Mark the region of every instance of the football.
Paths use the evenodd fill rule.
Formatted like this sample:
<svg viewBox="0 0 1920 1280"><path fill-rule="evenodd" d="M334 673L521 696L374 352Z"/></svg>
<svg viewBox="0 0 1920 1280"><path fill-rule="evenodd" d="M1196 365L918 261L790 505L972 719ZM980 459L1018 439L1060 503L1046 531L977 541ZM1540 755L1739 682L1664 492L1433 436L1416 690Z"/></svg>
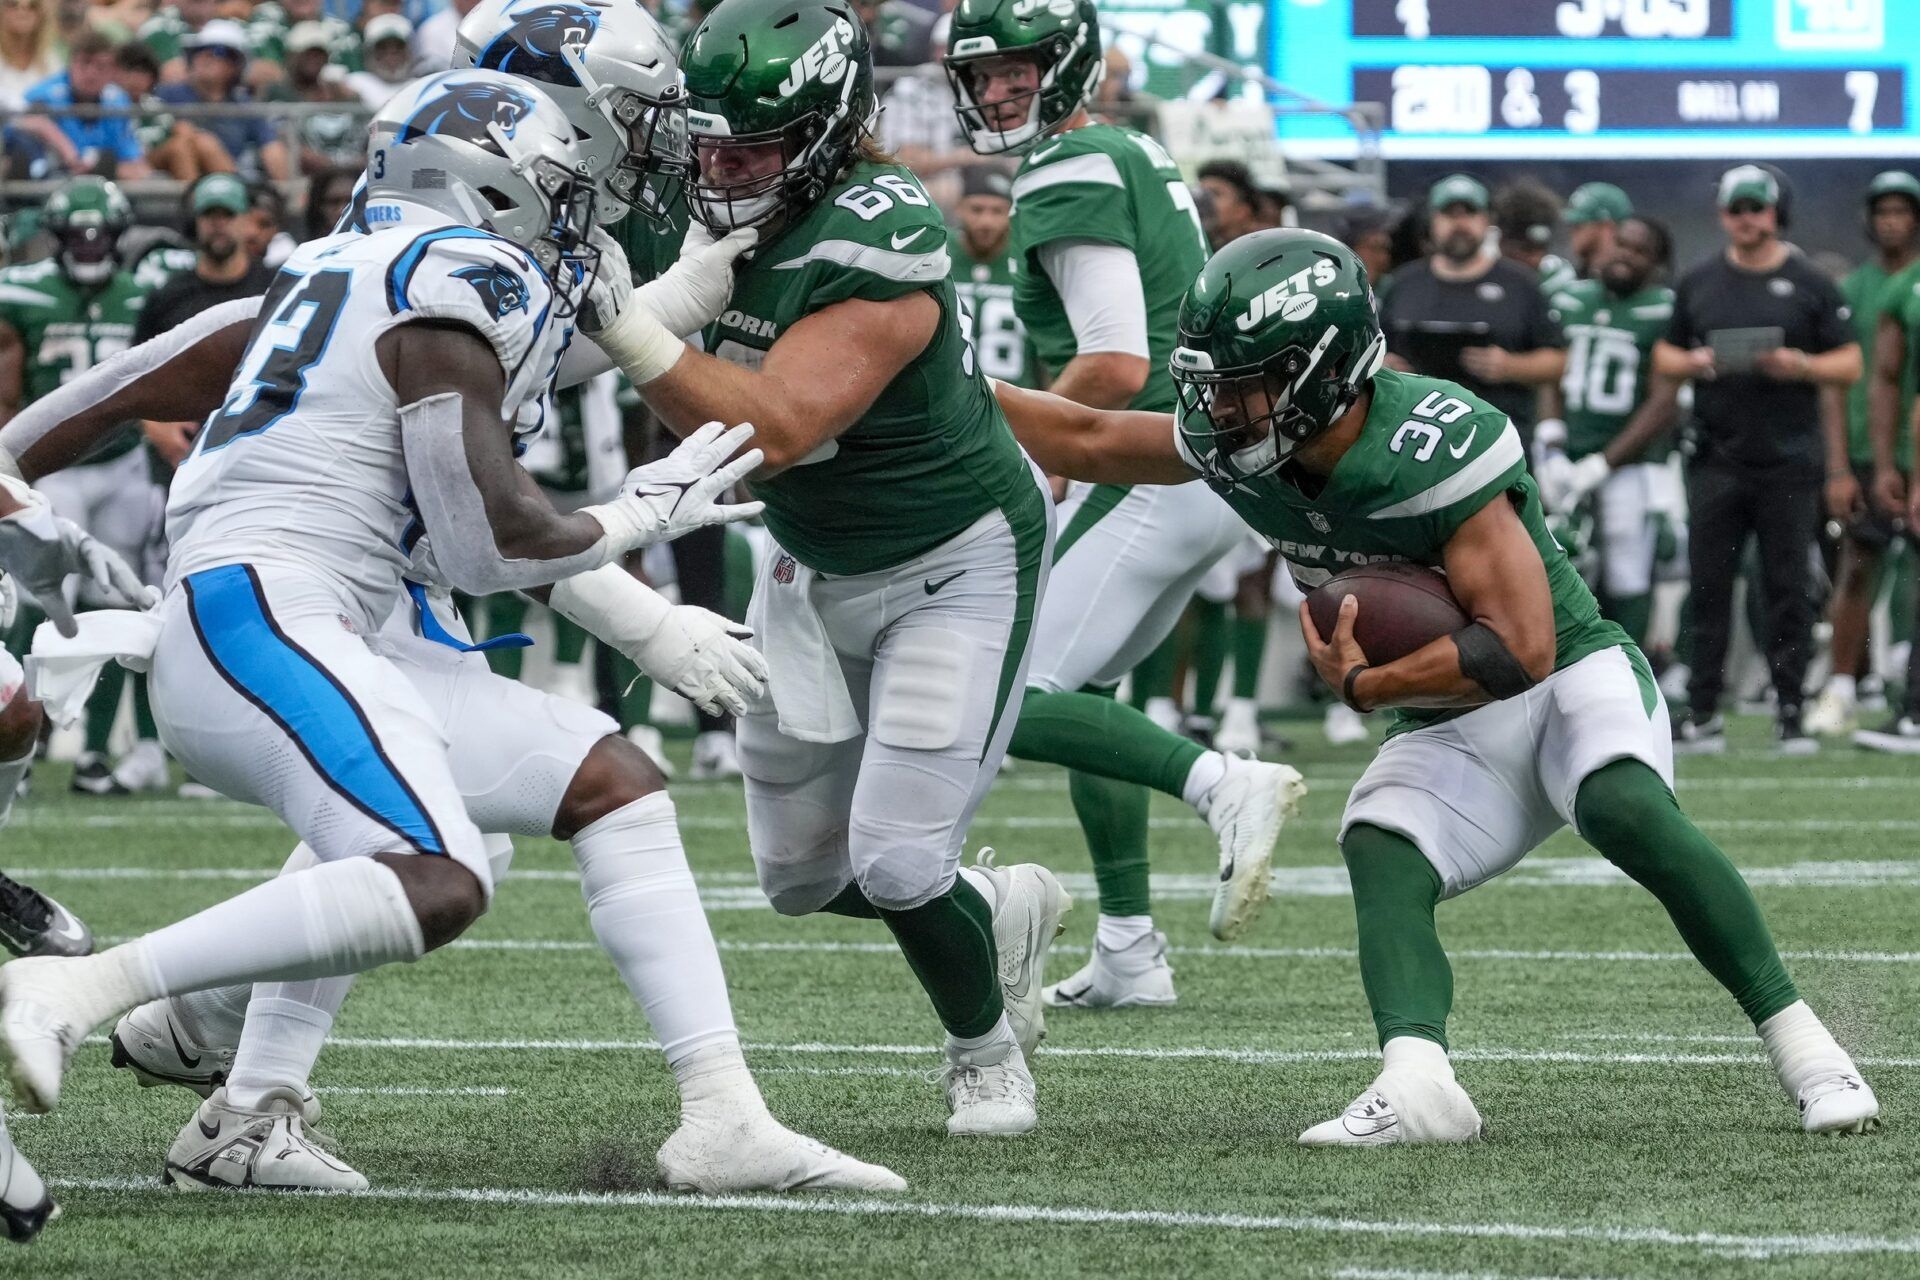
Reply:
<svg viewBox="0 0 1920 1280"><path fill-rule="evenodd" d="M1313 620L1323 639L1332 636L1341 600L1350 594L1360 601L1353 633L1371 665L1382 665L1404 657L1436 639L1467 626L1470 620L1453 596L1442 573L1406 562L1382 562L1349 569L1335 576L1310 593L1306 600Z"/></svg>

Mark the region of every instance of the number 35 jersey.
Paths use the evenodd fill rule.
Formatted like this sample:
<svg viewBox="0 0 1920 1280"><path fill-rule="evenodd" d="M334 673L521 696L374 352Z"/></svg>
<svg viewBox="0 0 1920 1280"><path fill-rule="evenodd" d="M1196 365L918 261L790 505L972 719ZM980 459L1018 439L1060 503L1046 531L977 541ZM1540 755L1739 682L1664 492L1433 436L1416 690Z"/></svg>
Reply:
<svg viewBox="0 0 1920 1280"><path fill-rule="evenodd" d="M1555 671L1596 651L1629 643L1626 633L1601 617L1596 600L1550 534L1517 432L1504 413L1452 382L1383 369L1374 379L1370 409L1358 438L1317 490L1293 467L1237 485L1208 482L1249 525L1279 550L1299 584L1311 590L1343 570L1378 561L1408 561L1439 570L1446 544L1468 519L1496 500L1511 501L1545 566L1554 610L1557 645ZM1400 710L1394 730L1417 727L1458 713Z"/></svg>
<svg viewBox="0 0 1920 1280"><path fill-rule="evenodd" d="M173 482L167 516L171 549L168 586L191 573L241 561L317 572L363 608L365 621L377 626L398 597L412 510L399 422L400 403L378 362L375 346L382 333L410 321L429 320L468 327L491 345L506 379L500 417L520 430L538 429L541 402L571 331L555 317L550 284L528 255L510 242L470 227L413 225L366 234L340 234L303 245L283 266L266 296L224 404L209 417Z"/></svg>

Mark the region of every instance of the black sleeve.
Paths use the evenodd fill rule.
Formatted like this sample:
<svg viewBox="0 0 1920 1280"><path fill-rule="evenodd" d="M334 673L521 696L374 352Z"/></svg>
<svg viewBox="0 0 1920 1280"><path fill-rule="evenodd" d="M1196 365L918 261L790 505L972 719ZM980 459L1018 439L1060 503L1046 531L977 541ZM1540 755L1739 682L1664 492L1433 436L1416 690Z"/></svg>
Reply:
<svg viewBox="0 0 1920 1280"><path fill-rule="evenodd" d="M139 345L166 331L173 325L164 318L171 312L173 300L177 292L170 281L158 288L146 298L135 324L131 345Z"/></svg>
<svg viewBox="0 0 1920 1280"><path fill-rule="evenodd" d="M1807 283L1813 300L1812 336L1805 349L1814 354L1830 351L1858 340L1847 313L1847 303L1835 283L1822 273L1809 270Z"/></svg>
<svg viewBox="0 0 1920 1280"><path fill-rule="evenodd" d="M1401 298L1411 282L1411 271L1409 267L1403 267L1390 274L1384 281L1378 295L1378 312L1389 352L1405 357L1405 342L1396 323L1396 301Z"/></svg>
<svg viewBox="0 0 1920 1280"><path fill-rule="evenodd" d="M1689 349L1700 345L1697 327L1692 313L1692 299L1695 288L1695 272L1689 272L1677 285L1669 324L1664 339L1672 345Z"/></svg>
<svg viewBox="0 0 1920 1280"><path fill-rule="evenodd" d="M1521 286L1525 309L1525 328L1526 339L1520 348L1523 351L1564 348L1566 344L1560 325L1553 315L1543 292L1535 281L1523 279Z"/></svg>

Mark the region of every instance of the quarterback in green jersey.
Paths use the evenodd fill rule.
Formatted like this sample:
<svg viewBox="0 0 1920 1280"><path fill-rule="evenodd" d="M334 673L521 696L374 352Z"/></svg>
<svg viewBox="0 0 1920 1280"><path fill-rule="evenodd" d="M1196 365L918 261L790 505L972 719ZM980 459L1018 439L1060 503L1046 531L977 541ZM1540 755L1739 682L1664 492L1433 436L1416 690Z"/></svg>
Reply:
<svg viewBox="0 0 1920 1280"><path fill-rule="evenodd" d="M1070 792L1094 865L1101 898L1094 950L1086 966L1045 993L1051 1005L1099 1008L1171 1005L1176 1000L1165 935L1155 929L1149 902L1148 813L1150 788L1186 801L1212 826L1220 845L1220 879L1210 923L1215 936L1232 940L1250 924L1265 902L1273 844L1305 790L1297 771L1204 749L1113 699L1118 683L1167 639L1209 568L1239 548L1246 529L1233 512L1199 487L1077 485L1060 505L1055 577L1037 622L1034 658L1009 754L1070 768ZM963 0L954 12L944 61L963 130L975 152L1022 154L1013 182L1012 243L1018 266L1012 303L1049 372L1052 393L1095 407L1171 411L1177 399L1169 368L1181 295L1206 258L1206 240L1192 195L1164 147L1144 132L1094 121L1087 107L1105 68L1094 0Z"/></svg>
<svg viewBox="0 0 1920 1280"><path fill-rule="evenodd" d="M1481 1116L1454 1076L1445 1045L1453 979L1434 927L1435 904L1500 874L1565 824L1660 900L1695 955L1752 1018L1806 1131L1862 1131L1874 1124L1879 1105L1850 1058L1800 998L1741 875L1675 803L1667 712L1639 649L1608 620L1549 534L1517 432L1502 413L1453 383L1380 369L1385 344L1362 265L1343 245L1317 233L1283 229L1244 237L1212 257L1186 296L1173 365L1183 391L1179 414L1097 413L1039 393L1001 387L998 394L1021 440L1049 470L1100 482L1179 483L1198 475L1278 548L1303 586L1316 586L1347 567L1386 559L1441 570L1471 623L1395 661L1373 666L1353 638L1358 601L1344 600L1332 636L1319 635L1303 605L1302 626L1315 670L1356 709L1393 709L1392 733L1351 794L1339 836L1354 895L1362 978L1383 1050L1383 1071L1343 1114L1303 1132L1306 1146L1476 1140Z"/></svg>
<svg viewBox="0 0 1920 1280"><path fill-rule="evenodd" d="M1044 960L1069 899L1041 867L960 866L962 842L1011 735L1049 559L1050 511L1042 485L1008 430L961 323L943 219L914 175L873 148L867 129L876 107L867 35L851 11L827 0L722 0L682 50L695 169L688 191L690 214L717 236L758 235L736 268L730 296L708 307L704 354L672 336L681 326L639 299L596 337L667 426L683 435L710 419L752 417L765 463L750 482L775 545L764 559L747 618L768 661L770 697L739 720L750 845L763 890L781 914L824 912L880 920L892 933L945 1030L950 1134L1018 1134L1038 1123L1029 1056L1044 1031L1039 997Z"/></svg>
<svg viewBox="0 0 1920 1280"><path fill-rule="evenodd" d="M1568 341L1567 368L1559 385L1556 413L1536 428L1536 452L1557 437L1562 443L1537 454L1539 484L1550 513L1575 520L1592 508L1598 547L1597 583L1603 610L1638 643L1644 640L1651 614L1654 573L1664 535L1668 559L1675 555L1674 533L1680 526L1682 505L1677 481L1666 461L1670 451L1664 438L1616 457L1615 444L1632 447L1622 436L1648 400L1653 381L1652 352L1673 314L1673 290L1655 280L1670 259L1670 239L1661 225L1631 216L1620 223L1613 242L1595 263L1595 279L1571 281L1547 300Z"/></svg>

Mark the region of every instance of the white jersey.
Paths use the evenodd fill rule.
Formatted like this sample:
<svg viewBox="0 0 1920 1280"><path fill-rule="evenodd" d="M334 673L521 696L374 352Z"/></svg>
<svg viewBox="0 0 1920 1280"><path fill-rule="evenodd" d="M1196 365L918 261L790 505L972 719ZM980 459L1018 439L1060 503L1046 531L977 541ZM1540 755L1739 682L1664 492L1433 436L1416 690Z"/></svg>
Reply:
<svg viewBox="0 0 1920 1280"><path fill-rule="evenodd" d="M367 234L339 234L303 245L283 266L267 294L225 403L208 420L174 480L167 512L170 544L168 588L187 575L225 564L249 563L318 571L361 606L361 621L377 626L396 602L411 543L418 535L402 447L396 394L379 366L374 346L381 333L413 319L447 320L470 327L492 346L508 378L500 415L523 437L539 430L543 399L572 332L570 321L555 320L551 286L526 252L502 238L463 225L414 224Z"/></svg>

